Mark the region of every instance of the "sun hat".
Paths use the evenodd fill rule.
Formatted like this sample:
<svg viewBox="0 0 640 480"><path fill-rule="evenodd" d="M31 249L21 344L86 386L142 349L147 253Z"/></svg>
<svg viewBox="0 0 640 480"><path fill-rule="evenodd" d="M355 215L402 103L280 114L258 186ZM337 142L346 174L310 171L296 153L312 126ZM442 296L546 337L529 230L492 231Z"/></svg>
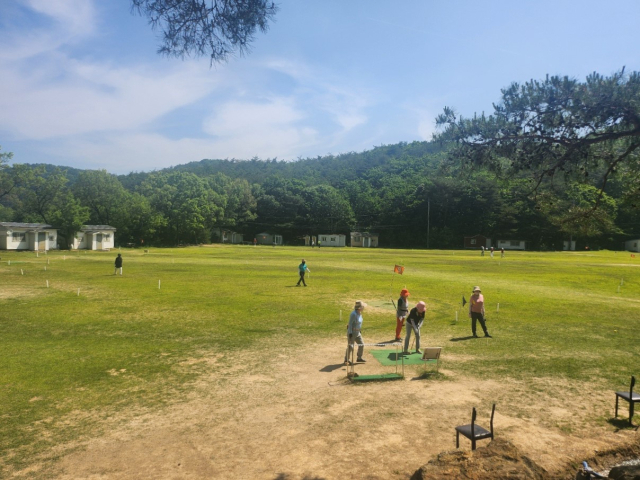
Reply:
<svg viewBox="0 0 640 480"><path fill-rule="evenodd" d="M400 293L401 296L407 295L408 296L410 295L409 291L405 288L406 289L402 289Z"/></svg>
<svg viewBox="0 0 640 480"><path fill-rule="evenodd" d="M364 302L360 301L356 301L355 304L355 309L363 309L368 305Z"/></svg>
<svg viewBox="0 0 640 480"><path fill-rule="evenodd" d="M426 309L426 305L424 301L419 301L416 306L417 310L421 313L425 311Z"/></svg>
<svg viewBox="0 0 640 480"><path fill-rule="evenodd" d="M478 286L474 286L473 291L473 292L480 291L481 291L480 287Z"/></svg>

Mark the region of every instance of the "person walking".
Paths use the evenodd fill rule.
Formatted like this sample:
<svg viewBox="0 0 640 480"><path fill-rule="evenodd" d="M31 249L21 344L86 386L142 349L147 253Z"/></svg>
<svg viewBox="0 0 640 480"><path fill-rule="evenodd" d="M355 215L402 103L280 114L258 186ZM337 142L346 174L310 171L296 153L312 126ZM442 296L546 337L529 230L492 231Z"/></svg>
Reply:
<svg viewBox="0 0 640 480"><path fill-rule="evenodd" d="M485 247L483 246L481 246L481 256L484 256L485 251Z"/></svg>
<svg viewBox="0 0 640 480"><path fill-rule="evenodd" d="M490 255L492 259L494 255L494 248L493 245L490 249Z"/></svg>
<svg viewBox="0 0 640 480"><path fill-rule="evenodd" d="M420 339L421 341L420 329L424 321L426 309L426 305L424 301L419 301L414 308L411 309L406 321L406 329L404 349L404 354L410 354L409 349L409 343L412 331L414 331L416 343L416 353L423 353L420 349Z"/></svg>
<svg viewBox="0 0 640 480"><path fill-rule="evenodd" d="M300 277L296 285L296 286L300 286L300 282L302 282L305 287L307 286L304 278L306 273L306 272L310 272L310 268L309 270L304 259L302 259L301 263L298 268L299 268L299 275Z"/></svg>
<svg viewBox="0 0 640 480"><path fill-rule="evenodd" d="M411 295L407 289L402 289L397 304L396 312L397 324L396 323L395 341L398 342L402 341L401 335L402 329L405 323L405 320L409 312L408 303L408 297Z"/></svg>
<svg viewBox="0 0 640 480"><path fill-rule="evenodd" d="M115 261L115 268L114 275L117 275L119 269L120 272L121 277L123 273L123 266L122 268L123 262L123 260L121 254L119 253L116 258Z"/></svg>
<svg viewBox="0 0 640 480"><path fill-rule="evenodd" d="M476 329L476 322L479 321L484 333L484 337L492 338L486 327L485 317L484 299L479 286L475 286L469 301L469 316L472 321L472 331L473 337L477 338Z"/></svg>
<svg viewBox="0 0 640 480"><path fill-rule="evenodd" d="M505 251L503 247L501 249L501 258L504 258Z"/></svg>
<svg viewBox="0 0 640 480"><path fill-rule="evenodd" d="M350 315L347 327L348 346L345 354L345 358L344 362L346 366L349 362L354 349L354 344L358 343L357 362L363 363L367 362L362 358L364 350L364 342L361 334L362 324L363 323L362 312L367 305L367 304L361 301L356 301L354 308Z"/></svg>

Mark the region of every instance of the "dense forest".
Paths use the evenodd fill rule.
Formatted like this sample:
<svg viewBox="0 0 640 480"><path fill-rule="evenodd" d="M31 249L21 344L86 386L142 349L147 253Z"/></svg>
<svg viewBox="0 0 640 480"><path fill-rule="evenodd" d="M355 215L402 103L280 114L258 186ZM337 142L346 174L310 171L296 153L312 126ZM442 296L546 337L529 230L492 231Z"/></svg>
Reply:
<svg viewBox="0 0 640 480"><path fill-rule="evenodd" d="M242 232L247 240L262 232L282 234L285 244L300 245L304 235L335 234L356 231L378 233L382 247L450 249L463 247L463 237L478 234L497 240L525 240L531 250L559 250L569 237L577 241L579 247L621 249L625 239L640 238L640 214L629 184L636 176L621 170L609 177L603 197L597 195L602 184L554 178L533 188L530 176L526 172L506 177L486 167L469 168L453 158L448 144L434 141L380 146L364 152L287 161L269 160L204 160L152 172L116 176L104 170L82 170L41 165L9 164L10 153L0 153L0 221L49 223L59 229L60 245L63 249L82 224L109 225L117 228L116 244L165 246L219 241L218 228ZM597 211L578 219L562 214L567 205L582 205L586 211L598 202Z"/></svg>

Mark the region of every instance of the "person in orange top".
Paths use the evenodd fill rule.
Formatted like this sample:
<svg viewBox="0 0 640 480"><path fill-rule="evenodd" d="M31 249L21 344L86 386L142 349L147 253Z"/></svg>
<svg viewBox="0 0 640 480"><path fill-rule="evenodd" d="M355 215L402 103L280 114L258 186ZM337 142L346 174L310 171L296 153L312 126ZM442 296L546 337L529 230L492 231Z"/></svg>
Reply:
<svg viewBox="0 0 640 480"><path fill-rule="evenodd" d="M491 338L486 327L485 318L484 298L478 285L473 288L473 293L470 298L469 305L469 316L472 320L472 331L473 337L479 337L476 333L476 322L479 321L484 332L484 336Z"/></svg>
<svg viewBox="0 0 640 480"><path fill-rule="evenodd" d="M408 298L410 294L407 289L402 289L400 293L400 297L398 300L396 314L397 321L395 337L395 341L399 342L403 340L400 336L406 318L409 313L408 302Z"/></svg>

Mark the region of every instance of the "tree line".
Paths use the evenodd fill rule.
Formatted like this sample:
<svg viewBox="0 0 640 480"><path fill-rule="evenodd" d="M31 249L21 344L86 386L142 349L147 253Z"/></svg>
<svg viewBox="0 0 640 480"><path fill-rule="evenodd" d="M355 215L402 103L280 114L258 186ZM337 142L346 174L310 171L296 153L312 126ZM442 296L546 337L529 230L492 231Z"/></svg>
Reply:
<svg viewBox="0 0 640 480"><path fill-rule="evenodd" d="M150 173L138 172L117 176L102 170L82 170L44 165L9 164L12 154L0 152L0 221L42 222L57 226L64 248L83 224L116 226L117 244L173 245L218 242L220 228L243 233L248 240L262 232L281 234L286 244L301 244L304 235L345 234L355 231L379 233L381 246L405 248L462 248L464 237L480 234L496 240L526 240L528 249L560 250L564 240L575 239L580 247L620 249L625 240L640 237L640 73L625 74L624 69L608 77L594 73L583 82L565 77L551 77L505 88L493 114L464 118L448 107L436 121L440 128L433 140L381 146L365 151L286 161L276 159L226 160L202 160Z"/></svg>

